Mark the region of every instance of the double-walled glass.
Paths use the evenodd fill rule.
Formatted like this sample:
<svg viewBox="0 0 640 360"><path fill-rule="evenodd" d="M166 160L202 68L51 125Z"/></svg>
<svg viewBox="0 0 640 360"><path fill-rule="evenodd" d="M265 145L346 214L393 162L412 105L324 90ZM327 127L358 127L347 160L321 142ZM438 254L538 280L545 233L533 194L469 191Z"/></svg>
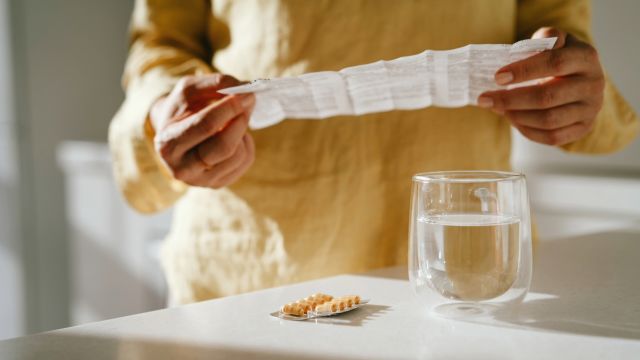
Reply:
<svg viewBox="0 0 640 360"><path fill-rule="evenodd" d="M462 316L484 314L497 308L516 304L524 298L530 286L532 269L532 254L530 212L525 177L518 173L486 171L455 171L416 174L413 178L413 186L410 225L409 268L409 277L414 290L430 304L436 312L446 316Z"/></svg>

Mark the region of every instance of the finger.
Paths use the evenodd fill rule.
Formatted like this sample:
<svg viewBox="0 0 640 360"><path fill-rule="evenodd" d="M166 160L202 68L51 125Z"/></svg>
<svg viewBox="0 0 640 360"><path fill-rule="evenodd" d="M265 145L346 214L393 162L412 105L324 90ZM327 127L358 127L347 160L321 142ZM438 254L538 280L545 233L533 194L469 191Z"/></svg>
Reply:
<svg viewBox="0 0 640 360"><path fill-rule="evenodd" d="M232 76L218 73L202 75L199 84L198 88L203 89L219 89L234 86L240 85L241 81Z"/></svg>
<svg viewBox="0 0 640 360"><path fill-rule="evenodd" d="M539 110L529 110L509 111L505 114L515 126L527 127L536 129L547 130L559 129L583 120L586 116L588 109L588 105L581 102L578 102L549 109Z"/></svg>
<svg viewBox="0 0 640 360"><path fill-rule="evenodd" d="M561 146L577 140L581 138L591 130L591 124L584 122L579 122L558 129L550 130L544 130L527 127L516 127L524 136L532 141L548 145Z"/></svg>
<svg viewBox="0 0 640 360"><path fill-rule="evenodd" d="M218 93L220 89L231 86L239 85L240 81L231 76L217 73L211 74L192 76L186 76L181 78L168 96L166 112L173 114L171 122L175 122L180 121L201 110L213 102L222 99L226 95Z"/></svg>
<svg viewBox="0 0 640 360"><path fill-rule="evenodd" d="M542 27L535 32L530 38L535 39L557 37L557 40L553 48L554 49L564 48L568 35L567 33L561 30L555 28L549 27Z"/></svg>
<svg viewBox="0 0 640 360"><path fill-rule="evenodd" d="M589 47L582 47L574 46L553 50L545 51L530 57L505 66L497 71L495 77L496 82L500 85L506 85L543 78L564 76L581 73L587 73L594 68L594 49Z"/></svg>
<svg viewBox="0 0 640 360"><path fill-rule="evenodd" d="M241 82L232 76L221 74L213 74L204 77L196 84L194 96L194 101L209 101L216 100L227 96L218 92L219 90L230 87L236 86L241 84Z"/></svg>
<svg viewBox="0 0 640 360"><path fill-rule="evenodd" d="M209 171L205 173L207 177L207 181L210 187L217 187L214 185L219 185L219 180L226 177L228 175L233 172L241 166L244 158L246 155L246 150L242 138L231 157L217 164Z"/></svg>
<svg viewBox="0 0 640 360"><path fill-rule="evenodd" d="M478 106L492 108L500 111L509 110L523 110L546 109L578 101L588 96L588 92L592 86L592 80L579 76L573 77L557 78L548 81L542 84L524 87L508 90L502 90L484 93L478 98Z"/></svg>
<svg viewBox="0 0 640 360"><path fill-rule="evenodd" d="M193 76L188 76L181 78L175 88L175 96L185 99L190 103L206 101L210 102L217 99L223 98L226 95L216 92L223 88L239 85L240 81L233 77L228 75L217 73L211 74Z"/></svg>
<svg viewBox="0 0 640 360"><path fill-rule="evenodd" d="M207 170L207 165L200 160L194 149L193 151L189 151L181 158L179 162L173 165L170 169L174 178L191 185L195 185L197 186L202 185L201 179L203 173Z"/></svg>
<svg viewBox="0 0 640 360"><path fill-rule="evenodd" d="M209 105L194 115L190 116L179 122L174 123L166 127L157 141L164 142L173 142L173 148L174 156L181 157L189 150L221 130L230 121L243 113L251 111L255 102L255 97L251 94L241 94L224 97L225 98Z"/></svg>
<svg viewBox="0 0 640 360"><path fill-rule="evenodd" d="M242 138L246 132L248 124L248 116L243 113L230 122L226 128L207 140L198 145L199 152L203 160L208 164L213 166L231 157L242 140Z"/></svg>
<svg viewBox="0 0 640 360"><path fill-rule="evenodd" d="M246 149L246 154L240 166L225 176L219 179L212 187L216 188L229 185L233 183L239 179L250 167L253 163L255 158L255 146L252 137L247 133L243 139Z"/></svg>

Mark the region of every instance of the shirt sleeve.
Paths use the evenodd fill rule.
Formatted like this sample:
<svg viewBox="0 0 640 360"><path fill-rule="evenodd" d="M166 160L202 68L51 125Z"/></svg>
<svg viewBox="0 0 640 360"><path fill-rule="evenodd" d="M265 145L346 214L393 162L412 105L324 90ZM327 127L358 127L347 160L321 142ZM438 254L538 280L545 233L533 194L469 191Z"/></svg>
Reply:
<svg viewBox="0 0 640 360"><path fill-rule="evenodd" d="M140 212L148 213L158 211L170 206L184 193L188 186L172 177L155 151L153 144L154 131L148 120L149 109L158 98L170 92L177 81L184 75L209 73L213 71L210 64L211 52L207 38L208 20L211 14L209 2L204 0L136 0L130 26L130 49L123 77L123 84L126 94L125 100L111 122L109 130L109 140L116 182L130 205Z"/></svg>
<svg viewBox="0 0 640 360"><path fill-rule="evenodd" d="M577 141L562 146L562 148L570 152L597 153L608 153L616 151L631 143L638 133L639 127L638 117L610 80L606 79L603 107L596 118L593 130L585 137ZM518 0L517 35L519 39L529 38L537 29L547 26L556 27L569 33L584 41L593 44L591 29L591 6L589 0Z"/></svg>

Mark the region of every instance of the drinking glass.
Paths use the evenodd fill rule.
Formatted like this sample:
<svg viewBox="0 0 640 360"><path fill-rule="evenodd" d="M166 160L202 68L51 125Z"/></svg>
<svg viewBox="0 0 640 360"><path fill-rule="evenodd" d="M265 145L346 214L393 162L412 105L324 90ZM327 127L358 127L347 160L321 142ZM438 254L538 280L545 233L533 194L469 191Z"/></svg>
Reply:
<svg viewBox="0 0 640 360"><path fill-rule="evenodd" d="M423 173L413 176L413 182L409 242L409 279L416 293L427 301L436 313L448 317L464 317L491 313L499 308L513 306L522 301L530 287L532 268L531 229L529 203L524 174L509 172L487 171L452 171Z"/></svg>

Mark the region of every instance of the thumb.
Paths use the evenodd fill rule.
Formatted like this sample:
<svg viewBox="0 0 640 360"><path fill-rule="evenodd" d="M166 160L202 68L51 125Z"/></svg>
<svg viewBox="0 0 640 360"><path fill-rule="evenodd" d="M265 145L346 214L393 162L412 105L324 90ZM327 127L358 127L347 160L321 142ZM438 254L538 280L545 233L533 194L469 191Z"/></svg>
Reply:
<svg viewBox="0 0 640 360"><path fill-rule="evenodd" d="M213 91L229 87L236 86L242 83L234 77L229 75L218 73L211 73L198 76L198 80L195 87L199 90L208 91Z"/></svg>
<svg viewBox="0 0 640 360"><path fill-rule="evenodd" d="M186 100L189 106L199 109L214 101L221 99L226 96L217 91L224 88L240 85L240 81L229 75L217 73L204 74L186 77L182 83L178 87L176 96L177 98Z"/></svg>
<svg viewBox="0 0 640 360"><path fill-rule="evenodd" d="M554 37L557 37L557 40L553 48L554 49L561 48L565 46L567 37L567 33L561 30L555 28L549 27L542 27L533 34L531 38L534 39Z"/></svg>

